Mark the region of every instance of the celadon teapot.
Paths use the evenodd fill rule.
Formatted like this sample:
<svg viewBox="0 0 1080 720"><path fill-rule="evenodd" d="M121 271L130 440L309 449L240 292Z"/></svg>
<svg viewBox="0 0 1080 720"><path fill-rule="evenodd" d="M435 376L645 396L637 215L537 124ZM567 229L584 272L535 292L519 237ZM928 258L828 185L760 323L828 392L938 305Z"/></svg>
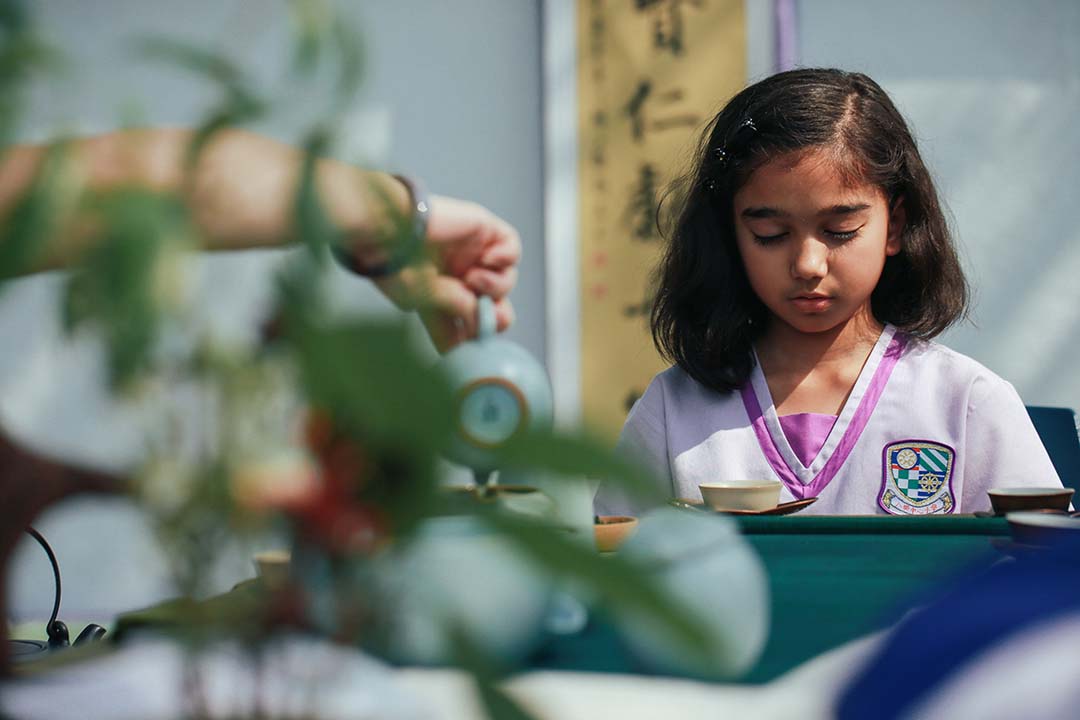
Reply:
<svg viewBox="0 0 1080 720"><path fill-rule="evenodd" d="M553 403L551 384L541 363L525 348L497 335L494 303L490 297L481 296L478 303L478 334L475 339L463 342L445 355L438 364L438 368L448 380L453 393L456 430L446 454L449 459L473 470L478 485L484 485L498 468L493 452L524 433L551 428Z"/></svg>

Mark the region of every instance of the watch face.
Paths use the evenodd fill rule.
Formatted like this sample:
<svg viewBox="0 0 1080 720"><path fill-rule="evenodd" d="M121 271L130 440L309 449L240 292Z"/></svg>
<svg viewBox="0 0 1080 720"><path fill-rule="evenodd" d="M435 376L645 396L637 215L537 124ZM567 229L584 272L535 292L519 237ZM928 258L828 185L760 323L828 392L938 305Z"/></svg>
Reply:
<svg viewBox="0 0 1080 720"><path fill-rule="evenodd" d="M507 441L524 425L527 418L527 407L521 392L514 386L501 379L489 378L474 382L462 390L459 408L459 424L462 434L469 442L482 447L494 447Z"/></svg>

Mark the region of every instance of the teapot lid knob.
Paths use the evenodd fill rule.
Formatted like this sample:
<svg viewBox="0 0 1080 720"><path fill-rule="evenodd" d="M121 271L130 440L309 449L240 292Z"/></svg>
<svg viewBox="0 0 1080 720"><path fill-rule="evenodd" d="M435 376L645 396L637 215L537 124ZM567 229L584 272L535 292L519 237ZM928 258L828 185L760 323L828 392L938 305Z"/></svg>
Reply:
<svg viewBox="0 0 1080 720"><path fill-rule="evenodd" d="M494 303L490 296L479 296L477 309L478 315L478 340L483 340L492 337L496 334L496 317Z"/></svg>

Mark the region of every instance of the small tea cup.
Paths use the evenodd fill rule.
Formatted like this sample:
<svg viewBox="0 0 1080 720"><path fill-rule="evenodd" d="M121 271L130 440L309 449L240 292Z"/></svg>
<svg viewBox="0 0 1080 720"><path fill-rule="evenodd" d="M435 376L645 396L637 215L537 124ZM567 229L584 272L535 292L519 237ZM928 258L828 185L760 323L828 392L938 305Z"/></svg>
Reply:
<svg viewBox="0 0 1080 720"><path fill-rule="evenodd" d="M715 511L762 511L774 508L778 505L782 483L776 480L735 480L721 482L698 484L705 504Z"/></svg>
<svg viewBox="0 0 1080 720"><path fill-rule="evenodd" d="M594 534L597 550L601 552L613 552L636 531L638 524L638 518L630 516L597 516L594 523Z"/></svg>
<svg viewBox="0 0 1080 720"><path fill-rule="evenodd" d="M1010 488L989 488L988 493L994 512L999 515L1011 512L1037 510L1056 510L1067 512L1074 493L1073 489L1058 487L1022 487Z"/></svg>
<svg viewBox="0 0 1080 720"><path fill-rule="evenodd" d="M257 574L268 589L277 589L286 585L289 581L291 568L291 553L285 550L271 550L254 554L254 562Z"/></svg>
<svg viewBox="0 0 1080 720"><path fill-rule="evenodd" d="M1033 546L1045 546L1080 538L1080 519L1061 514L1038 511L1009 512L1006 516L1013 539L1016 543Z"/></svg>

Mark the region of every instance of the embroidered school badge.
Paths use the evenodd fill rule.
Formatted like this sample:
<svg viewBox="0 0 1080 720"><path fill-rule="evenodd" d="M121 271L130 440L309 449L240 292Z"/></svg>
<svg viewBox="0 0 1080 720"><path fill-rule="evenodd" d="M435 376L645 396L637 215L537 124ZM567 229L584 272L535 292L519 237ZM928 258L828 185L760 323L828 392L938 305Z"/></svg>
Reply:
<svg viewBox="0 0 1080 720"><path fill-rule="evenodd" d="M953 512L955 505L951 484L955 452L951 447L935 442L919 440L907 440L886 445L883 454L883 476L882 489L877 502L889 514L907 515L946 514Z"/></svg>

